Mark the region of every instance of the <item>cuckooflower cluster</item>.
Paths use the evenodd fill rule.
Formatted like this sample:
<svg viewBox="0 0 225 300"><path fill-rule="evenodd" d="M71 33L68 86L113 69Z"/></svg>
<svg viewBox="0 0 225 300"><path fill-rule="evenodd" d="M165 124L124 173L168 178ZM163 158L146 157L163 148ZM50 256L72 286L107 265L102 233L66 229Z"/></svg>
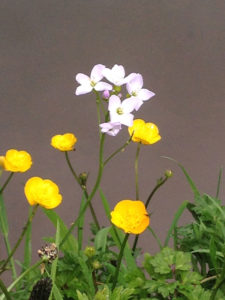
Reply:
<svg viewBox="0 0 225 300"><path fill-rule="evenodd" d="M65 133L67 134L60 135L56 135L52 137L51 141L51 145L55 148L61 151L70 151L74 150L74 145L76 144L77 140L76 136L74 134L70 133Z"/></svg>
<svg viewBox="0 0 225 300"><path fill-rule="evenodd" d="M47 209L52 209L56 207L60 204L62 200L62 196L59 192L59 189L57 185L52 181L48 179L43 179L39 177L31 177L26 183L24 189L25 195L30 205L36 205L38 204L43 207Z"/></svg>
<svg viewBox="0 0 225 300"><path fill-rule="evenodd" d="M25 172L30 168L32 164L32 160L31 156L28 152L21 150L23 151L19 151L15 149L11 149L6 152L5 156L1 156L0 159L0 165L4 170L12 172Z"/></svg>
<svg viewBox="0 0 225 300"><path fill-rule="evenodd" d="M109 122L102 123L100 126L102 132L115 137L121 129L123 125L130 127L133 123L134 116L132 112L139 110L139 109L143 103L151 98L155 95L152 91L143 88L143 78L141 74L137 73L132 73L125 77L125 70L123 66L119 65L114 65L112 69L107 68L101 64L97 64L92 69L90 77L84 74L80 73L76 75L76 79L80 86L78 86L75 92L76 95L80 95L88 93L94 90L98 92L103 91L103 99L108 102L108 109L110 118ZM126 85L127 95L126 99L122 100L121 88L122 85ZM101 81L104 76L111 84Z"/></svg>
<svg viewBox="0 0 225 300"><path fill-rule="evenodd" d="M138 200L137 201L133 200L123 200L118 203L117 204L114 209L111 213L111 222L119 228L123 229L125 233L139 234L141 233L149 226L150 222L150 218L143 202Z"/></svg>

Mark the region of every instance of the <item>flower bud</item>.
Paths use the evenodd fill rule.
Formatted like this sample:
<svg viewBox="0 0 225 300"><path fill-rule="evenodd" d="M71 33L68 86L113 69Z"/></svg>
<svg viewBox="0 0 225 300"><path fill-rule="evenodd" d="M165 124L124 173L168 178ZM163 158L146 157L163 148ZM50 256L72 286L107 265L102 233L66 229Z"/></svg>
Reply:
<svg viewBox="0 0 225 300"><path fill-rule="evenodd" d="M108 90L104 90L106 91L103 91L102 95L103 99L108 100L110 96L110 92Z"/></svg>
<svg viewBox="0 0 225 300"><path fill-rule="evenodd" d="M86 187L87 177L88 179L88 174L85 172L83 172L79 174L79 177L80 183L83 189L84 188Z"/></svg>
<svg viewBox="0 0 225 300"><path fill-rule="evenodd" d="M92 265L95 270L99 269L100 267L101 269L101 265L99 261L96 260L92 262Z"/></svg>
<svg viewBox="0 0 225 300"><path fill-rule="evenodd" d="M96 253L96 252L95 248L91 246L87 246L84 251L84 253L88 258L92 258Z"/></svg>
<svg viewBox="0 0 225 300"><path fill-rule="evenodd" d="M173 172L170 170L166 170L165 172L165 176L168 178L172 177L173 176Z"/></svg>

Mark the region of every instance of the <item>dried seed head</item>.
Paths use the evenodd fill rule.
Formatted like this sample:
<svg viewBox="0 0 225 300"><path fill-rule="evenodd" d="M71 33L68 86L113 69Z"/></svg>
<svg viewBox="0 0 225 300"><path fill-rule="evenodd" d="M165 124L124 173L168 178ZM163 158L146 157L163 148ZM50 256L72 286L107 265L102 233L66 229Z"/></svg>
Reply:
<svg viewBox="0 0 225 300"><path fill-rule="evenodd" d="M39 248L38 253L39 257L43 258L47 258L45 259L50 263L51 263L55 260L58 255L58 250L55 243L50 243L52 244L47 244L40 249Z"/></svg>

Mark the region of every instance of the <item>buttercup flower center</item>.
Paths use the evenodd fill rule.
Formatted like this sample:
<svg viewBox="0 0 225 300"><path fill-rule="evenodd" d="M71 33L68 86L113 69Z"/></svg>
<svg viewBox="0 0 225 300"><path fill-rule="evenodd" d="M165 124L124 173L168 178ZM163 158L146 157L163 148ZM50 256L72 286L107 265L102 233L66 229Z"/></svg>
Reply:
<svg viewBox="0 0 225 300"><path fill-rule="evenodd" d="M116 114L122 115L124 113L122 108L120 106L119 108L117 108L116 112L118 113Z"/></svg>

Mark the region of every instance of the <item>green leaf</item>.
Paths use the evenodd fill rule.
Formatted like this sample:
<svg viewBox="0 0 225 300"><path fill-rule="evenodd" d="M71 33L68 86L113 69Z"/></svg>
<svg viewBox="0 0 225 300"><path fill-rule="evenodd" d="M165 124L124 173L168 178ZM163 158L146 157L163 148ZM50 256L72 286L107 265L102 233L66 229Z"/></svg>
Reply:
<svg viewBox="0 0 225 300"><path fill-rule="evenodd" d="M213 236L211 236L209 246L210 257L213 265L215 269L216 270L217 270L217 266L216 253L216 247L215 242Z"/></svg>
<svg viewBox="0 0 225 300"><path fill-rule="evenodd" d="M220 197L219 196L220 189L221 183L222 171L223 171L221 167L220 169L218 179L217 187L216 194L216 198Z"/></svg>
<svg viewBox="0 0 225 300"><path fill-rule="evenodd" d="M174 159L169 157L164 156L162 157L170 160L174 162L180 167L186 178L192 189L192 192L193 190L195 196L200 196L200 193L197 188L195 184L186 170L183 165L182 166L179 162Z"/></svg>
<svg viewBox="0 0 225 300"><path fill-rule="evenodd" d="M56 228L57 224L57 219L59 222L60 233L61 237L64 237L68 231L68 229L66 225L65 225L63 221L57 214L54 210L49 210L42 208L44 212L46 215L54 225ZM64 244L62 245L61 250L63 251L72 252L70 251L77 253L78 251L78 243L74 236L71 234L70 234ZM60 241L61 243L61 240Z"/></svg>
<svg viewBox="0 0 225 300"><path fill-rule="evenodd" d="M127 242L125 247L124 250L124 258L127 264L127 267L130 271L131 269L135 269L137 268L135 259L132 254L132 250ZM125 236L125 234L120 230L114 226L112 226L110 230L110 233L113 239L119 250L120 250L121 244L120 240L121 241L123 241Z"/></svg>
<svg viewBox="0 0 225 300"><path fill-rule="evenodd" d="M95 289L92 276L92 272L91 271L88 267L85 261L86 259L87 258L83 255L79 255L77 258L81 268L81 270L89 286L89 291L93 297L94 293L95 295Z"/></svg>
<svg viewBox="0 0 225 300"><path fill-rule="evenodd" d="M111 221L111 217L110 212L111 212L110 208L109 203L106 198L101 189L100 187L99 190L100 196L103 204L103 208L104 207L107 218Z"/></svg>
<svg viewBox="0 0 225 300"><path fill-rule="evenodd" d="M7 237L8 235L8 226L7 215L4 202L3 199L2 193L0 193L0 229L4 237Z"/></svg>
<svg viewBox="0 0 225 300"><path fill-rule="evenodd" d="M164 243L164 247L166 247L168 244L173 232L177 225L178 221L183 213L183 212L187 206L189 202L188 201L184 201L180 206L177 211L175 215L170 228L168 232Z"/></svg>
<svg viewBox="0 0 225 300"><path fill-rule="evenodd" d="M61 293L56 285L57 284L53 284L52 293L54 295L54 299L59 300L63 300L64 299Z"/></svg>
<svg viewBox="0 0 225 300"><path fill-rule="evenodd" d="M94 240L95 247L97 250L102 249L103 252L105 252L107 244L107 237L110 230L112 226L110 226L105 228L104 228L98 231L95 237L95 242Z"/></svg>
<svg viewBox="0 0 225 300"><path fill-rule="evenodd" d="M107 285L104 285L102 289L101 287L100 291L99 289L94 298L94 300L105 300L110 299L110 291Z"/></svg>
<svg viewBox="0 0 225 300"><path fill-rule="evenodd" d="M89 300L89 299L85 293L82 294L79 290L76 291L78 298L78 300Z"/></svg>
<svg viewBox="0 0 225 300"><path fill-rule="evenodd" d="M125 288L121 286L117 287L113 290L112 296L111 294L110 300L127 300L132 299L131 297L134 293L135 290L132 288Z"/></svg>

